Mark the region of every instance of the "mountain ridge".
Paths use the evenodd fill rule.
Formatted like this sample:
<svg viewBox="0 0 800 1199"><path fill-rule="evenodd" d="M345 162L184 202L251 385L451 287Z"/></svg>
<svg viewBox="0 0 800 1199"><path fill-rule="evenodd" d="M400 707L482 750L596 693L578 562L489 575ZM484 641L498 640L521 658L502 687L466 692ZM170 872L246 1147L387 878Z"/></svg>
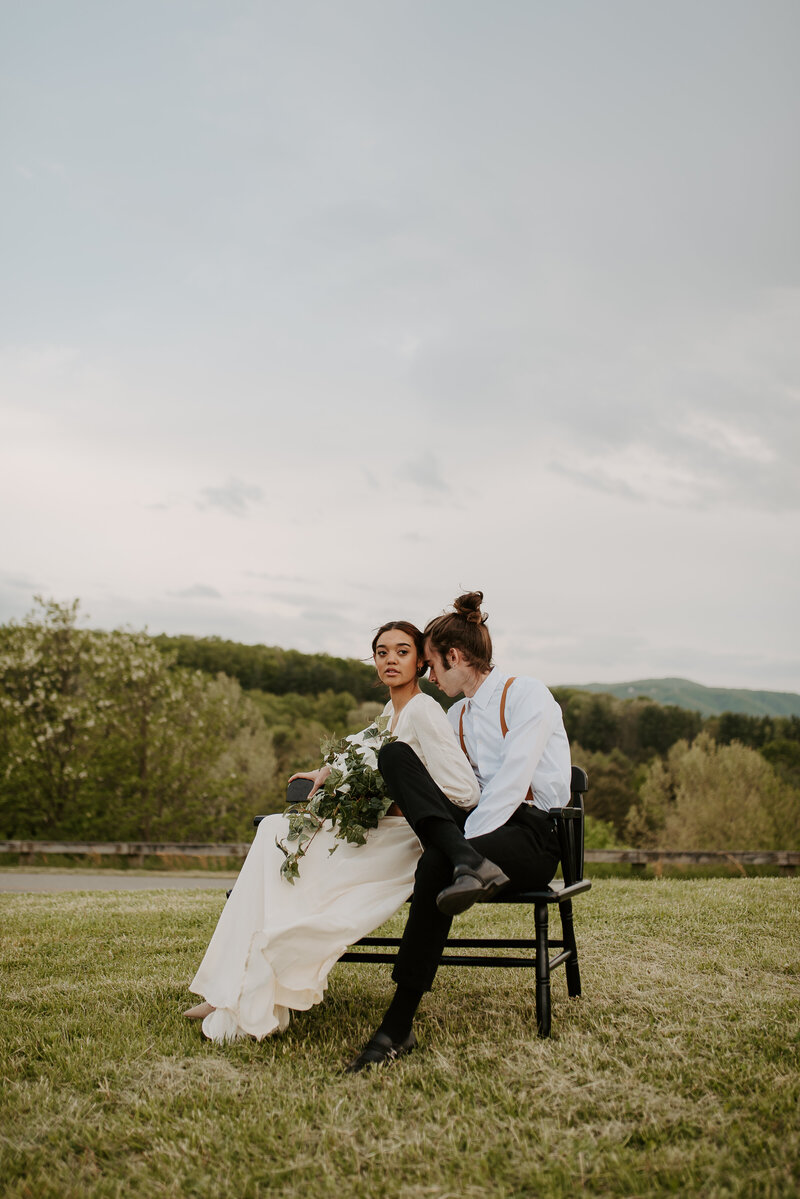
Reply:
<svg viewBox="0 0 800 1199"><path fill-rule="evenodd" d="M800 695L795 693L737 688L710 687L680 678L643 679L613 684L594 683L562 685L567 689L609 694L621 699L630 699L643 696L663 705L672 705L700 712L704 716L716 716L726 712L755 716L783 717L800 716Z"/></svg>

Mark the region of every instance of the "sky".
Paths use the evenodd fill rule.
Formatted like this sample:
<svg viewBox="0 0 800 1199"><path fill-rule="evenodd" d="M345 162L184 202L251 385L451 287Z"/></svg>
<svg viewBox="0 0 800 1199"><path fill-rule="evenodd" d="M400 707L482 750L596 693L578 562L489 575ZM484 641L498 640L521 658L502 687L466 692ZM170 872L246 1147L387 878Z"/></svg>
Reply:
<svg viewBox="0 0 800 1199"><path fill-rule="evenodd" d="M556 684L677 676L712 685L800 692L799 599L800 427L800 8L794 0L250 0L4 0L0 8L0 623L26 616L36 595L79 601L91 627L135 627L367 658L373 631L390 618L426 623L464 590L482 589L499 666Z"/></svg>

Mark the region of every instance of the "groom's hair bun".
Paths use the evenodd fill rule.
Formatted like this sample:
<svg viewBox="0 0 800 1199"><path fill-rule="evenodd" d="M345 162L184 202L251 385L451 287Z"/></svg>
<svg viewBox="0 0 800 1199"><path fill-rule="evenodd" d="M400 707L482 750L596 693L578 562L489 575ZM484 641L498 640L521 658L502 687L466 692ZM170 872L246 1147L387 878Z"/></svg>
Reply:
<svg viewBox="0 0 800 1199"><path fill-rule="evenodd" d="M468 622L476 624L485 624L488 619L488 614L481 611L481 606L484 597L482 591L476 591L463 594L455 599L454 604L455 613L465 618Z"/></svg>
<svg viewBox="0 0 800 1199"><path fill-rule="evenodd" d="M450 649L458 649L470 665L483 672L492 669L492 642L486 623L488 615L481 610L484 594L480 591L472 591L457 597L453 604L454 612L446 612L428 623L424 634L442 659L445 669L449 669L447 654Z"/></svg>

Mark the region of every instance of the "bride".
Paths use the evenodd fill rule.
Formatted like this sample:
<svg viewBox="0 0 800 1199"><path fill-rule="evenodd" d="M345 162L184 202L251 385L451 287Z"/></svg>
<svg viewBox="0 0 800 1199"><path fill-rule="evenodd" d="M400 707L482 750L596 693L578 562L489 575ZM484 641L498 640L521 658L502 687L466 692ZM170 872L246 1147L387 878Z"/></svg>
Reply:
<svg viewBox="0 0 800 1199"><path fill-rule="evenodd" d="M361 847L336 839L329 820L309 844L298 877L292 885L280 874L285 855L275 843L288 835L288 818L282 814L268 815L262 821L190 989L206 1000L183 1014L202 1021L203 1034L216 1043L251 1035L259 1039L288 1026L290 1010L305 1011L322 1000L330 969L349 946L391 917L410 895L421 845L403 816L393 806ZM420 690L419 679L425 671L424 635L410 622L394 621L383 625L371 643L378 679L389 687L390 699L384 710L396 739L409 743L447 797L462 809L474 808L479 796L478 783L441 706ZM331 768L327 766L292 776L312 781L309 798L324 782Z"/></svg>

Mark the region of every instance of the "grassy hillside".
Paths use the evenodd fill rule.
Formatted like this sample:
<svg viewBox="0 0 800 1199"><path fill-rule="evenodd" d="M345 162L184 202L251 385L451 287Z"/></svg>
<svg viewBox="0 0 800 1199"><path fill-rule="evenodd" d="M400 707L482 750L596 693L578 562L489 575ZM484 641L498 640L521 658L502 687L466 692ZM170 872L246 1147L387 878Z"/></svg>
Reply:
<svg viewBox="0 0 800 1199"><path fill-rule="evenodd" d="M594 683L569 685L574 689L609 694L621 699L645 696L662 705L674 705L699 712L704 716L713 716L728 712L757 716L787 717L794 715L800 716L800 695L793 693L738 689L710 688L685 679L668 678L664 679L647 679L615 684Z"/></svg>
<svg viewBox="0 0 800 1199"><path fill-rule="evenodd" d="M341 1068L375 1026L393 990L387 966L336 965L324 1004L295 1017L285 1035L221 1047L209 1044L179 1013L193 999L187 988L219 915L223 897L210 892L132 892L5 896L0 904L0 982L4 994L0 1065L0 1188L7 1199L106 1199L127 1194L140 1199L267 1199L414 1199L450 1196L479 1199L663 1196L774 1199L800 1190L800 1035L797 883L788 879L604 881L579 901L575 911L584 995L568 1001L563 969L553 977L553 1039L536 1037L531 973L512 970L443 970L422 1005L417 1024L420 1048L387 1070L350 1077ZM524 912L481 907L458 918L462 935L475 935L489 919L498 936L519 936L527 926ZM399 912L386 929L396 934L406 916Z"/></svg>

